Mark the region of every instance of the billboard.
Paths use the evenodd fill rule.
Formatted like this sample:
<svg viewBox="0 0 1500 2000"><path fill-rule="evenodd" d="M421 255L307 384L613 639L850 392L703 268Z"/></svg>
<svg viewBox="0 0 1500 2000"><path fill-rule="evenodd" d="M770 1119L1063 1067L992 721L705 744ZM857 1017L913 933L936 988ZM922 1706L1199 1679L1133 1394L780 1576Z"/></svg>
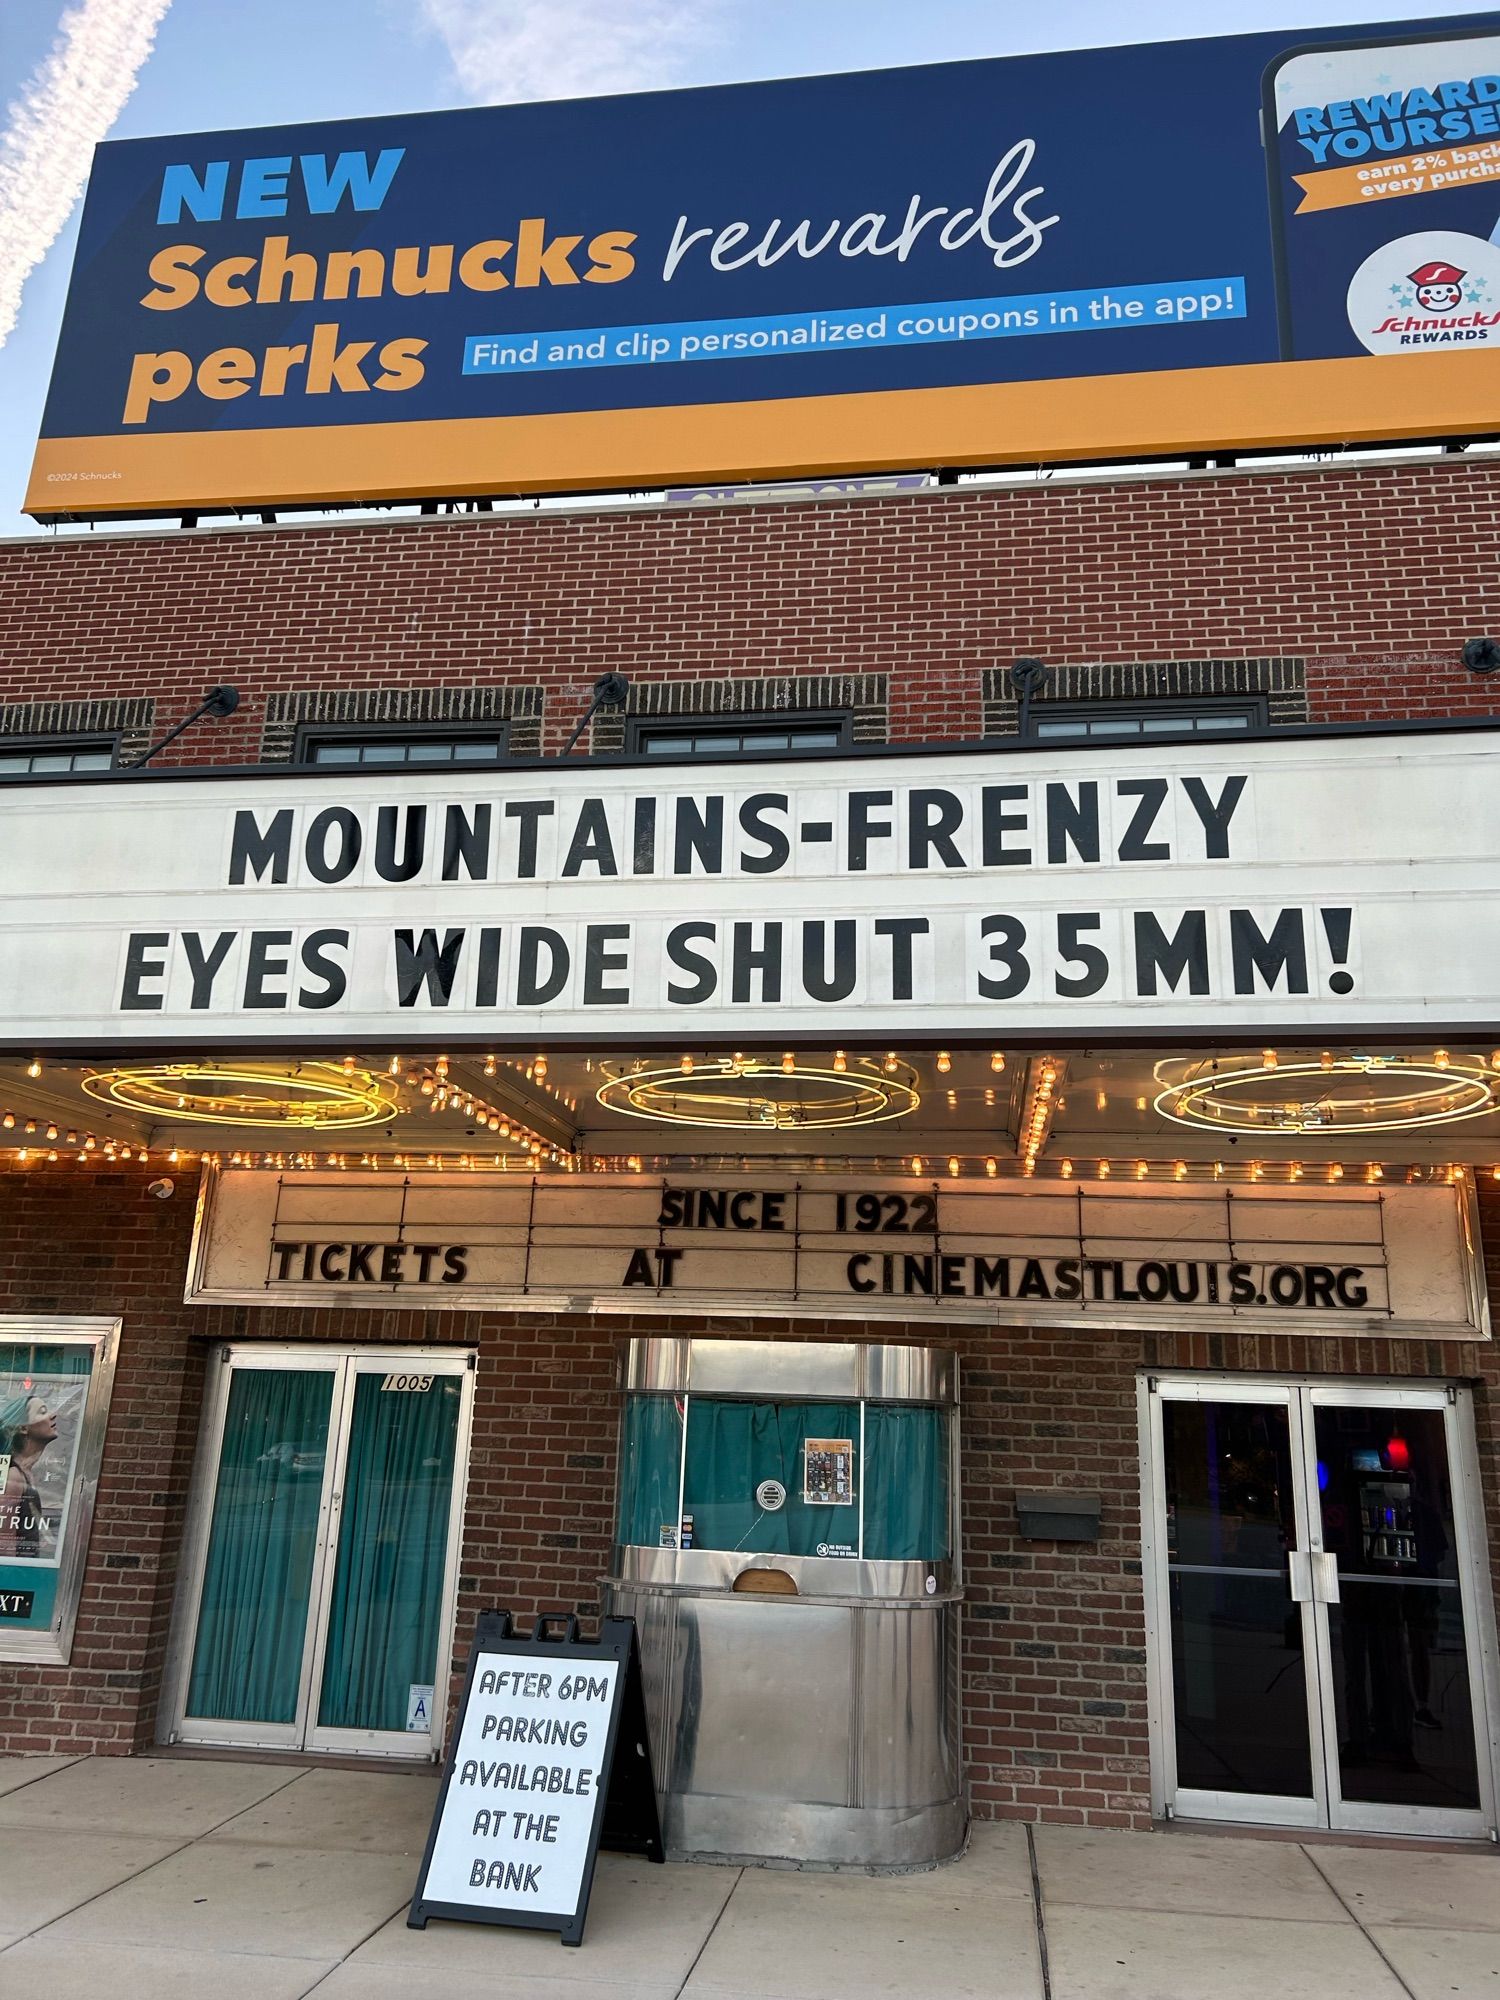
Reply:
<svg viewBox="0 0 1500 2000"><path fill-rule="evenodd" d="M594 488L1475 433L1500 420L1500 13L1341 35L1280 33L913 68L699 90L112 143L98 148L27 505L38 517Z"/></svg>
<svg viewBox="0 0 1500 2000"><path fill-rule="evenodd" d="M519 765L494 772L344 770L74 778L0 786L0 1050L450 1045L520 1042L626 1046L730 1041L771 1023L787 1044L913 1035L941 1040L1220 1039L1238 1034L1495 1032L1500 1019L1500 792L1495 728L1445 730L999 752L978 748L744 763Z"/></svg>

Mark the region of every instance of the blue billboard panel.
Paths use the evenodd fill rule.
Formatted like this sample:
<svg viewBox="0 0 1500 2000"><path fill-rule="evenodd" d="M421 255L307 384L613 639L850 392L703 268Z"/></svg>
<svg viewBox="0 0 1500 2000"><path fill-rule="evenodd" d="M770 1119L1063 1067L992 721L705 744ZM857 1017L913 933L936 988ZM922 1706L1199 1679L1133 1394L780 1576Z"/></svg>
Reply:
<svg viewBox="0 0 1500 2000"><path fill-rule="evenodd" d="M1500 14L1325 35L1279 33L601 99L112 143L98 149L27 507L43 516L597 487L1470 433L1500 428Z"/></svg>

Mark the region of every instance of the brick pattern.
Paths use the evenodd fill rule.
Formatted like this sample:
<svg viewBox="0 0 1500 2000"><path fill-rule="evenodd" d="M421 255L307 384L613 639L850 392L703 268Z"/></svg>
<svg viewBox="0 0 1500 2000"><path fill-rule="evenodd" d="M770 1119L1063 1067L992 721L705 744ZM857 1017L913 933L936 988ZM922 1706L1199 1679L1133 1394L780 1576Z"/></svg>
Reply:
<svg viewBox="0 0 1500 2000"><path fill-rule="evenodd" d="M476 725L496 722L506 725L508 754L521 757L539 754L543 699L540 687L463 686L457 687L358 689L339 688L273 694L267 699L259 755L262 762L285 763L294 757L299 726L310 723L336 725L340 727L449 724Z"/></svg>
<svg viewBox="0 0 1500 2000"><path fill-rule="evenodd" d="M801 713L848 714L854 743L884 743L889 737L889 689L885 675L822 675L810 673L796 676L706 679L649 683L633 688L623 711L602 711L592 726L592 755L619 754L627 748L628 722L633 719L687 719L702 716L752 716L770 721Z"/></svg>
<svg viewBox="0 0 1500 2000"><path fill-rule="evenodd" d="M116 761L125 764L145 753L153 740L155 703L149 696L125 699L93 698L0 701L0 749L7 738L116 736ZM0 688L6 683L0 673Z"/></svg>
<svg viewBox="0 0 1500 2000"><path fill-rule="evenodd" d="M975 739L983 732L983 673L1035 654L1058 670L1201 661L1304 661L1309 720L1494 714L1500 691L1461 665L1463 640L1500 627L1500 459L1470 459L999 488L958 487L880 500L527 516L470 515L384 523L109 536L0 545L0 700L154 698L164 723L187 711L215 681L232 681L245 697L236 716L192 730L166 754L169 760L240 764L257 760L273 697L315 690L541 688L546 700L542 752L560 750L602 672L625 672L639 705L654 686L852 675L886 678L890 741Z"/></svg>
<svg viewBox="0 0 1500 2000"><path fill-rule="evenodd" d="M603 1323L581 1316L183 1306L180 1293L192 1221L191 1189L183 1182L171 1204L145 1198L146 1174L71 1167L0 1172L0 1310L122 1314L124 1331L74 1655L69 1669L9 1665L0 1676L0 1751L147 1751L154 1740L168 1629L206 1368L219 1341L238 1339L477 1345L479 1353L455 1666L481 1607L597 1613L609 1555L617 1444L616 1354L629 1334L688 1331L687 1322L643 1315ZM1489 1344L986 1328L917 1321L903 1327L843 1321L758 1323L756 1335L792 1339L943 1340L961 1353L964 1566L963 1686L968 1775L975 1814L1134 1828L1150 1823L1135 1404L1136 1372L1142 1365L1473 1380L1493 1548L1500 1548L1500 1447L1494 1415L1500 1360ZM1095 1546L1027 1542L1017 1535L1014 1491L1056 1484L1104 1492L1104 1538ZM1482 1198L1491 1287L1500 1294L1500 1188ZM734 1336L742 1324L705 1322L696 1332Z"/></svg>
<svg viewBox="0 0 1500 2000"><path fill-rule="evenodd" d="M1241 695L1263 695L1271 727L1308 722L1309 716L1305 662L1293 659L1130 662L1053 668L1032 700L1032 718L1041 718L1050 702L1175 701ZM986 738L1018 735L1018 702L1008 667L985 670L982 684L983 728Z"/></svg>

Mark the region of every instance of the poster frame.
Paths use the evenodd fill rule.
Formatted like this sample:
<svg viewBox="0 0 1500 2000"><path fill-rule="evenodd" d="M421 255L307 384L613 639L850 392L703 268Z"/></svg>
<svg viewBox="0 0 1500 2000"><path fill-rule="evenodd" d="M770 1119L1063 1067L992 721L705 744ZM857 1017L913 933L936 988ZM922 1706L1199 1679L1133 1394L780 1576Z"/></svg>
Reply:
<svg viewBox="0 0 1500 2000"><path fill-rule="evenodd" d="M121 1320L102 1316L0 1314L0 1345L28 1341L41 1345L87 1345L93 1349L94 1358L74 1463L53 1620L46 1630L9 1630L0 1624L0 1660L67 1665L70 1659L95 1510L99 1472L112 1396Z"/></svg>

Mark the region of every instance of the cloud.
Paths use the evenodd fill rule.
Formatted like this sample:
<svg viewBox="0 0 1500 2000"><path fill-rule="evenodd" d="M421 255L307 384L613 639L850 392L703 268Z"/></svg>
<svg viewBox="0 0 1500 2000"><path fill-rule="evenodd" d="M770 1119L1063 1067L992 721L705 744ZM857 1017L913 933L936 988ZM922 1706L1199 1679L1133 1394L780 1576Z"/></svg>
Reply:
<svg viewBox="0 0 1500 2000"><path fill-rule="evenodd" d="M460 86L474 101L501 102L615 93L664 87L678 81L695 53L715 41L725 0L422 0L423 15L446 47Z"/></svg>
<svg viewBox="0 0 1500 2000"><path fill-rule="evenodd" d="M88 176L94 145L108 134L134 87L170 0L81 0L62 15L52 48L8 110L6 128L0 136L0 346L16 324L24 285L62 230Z"/></svg>

